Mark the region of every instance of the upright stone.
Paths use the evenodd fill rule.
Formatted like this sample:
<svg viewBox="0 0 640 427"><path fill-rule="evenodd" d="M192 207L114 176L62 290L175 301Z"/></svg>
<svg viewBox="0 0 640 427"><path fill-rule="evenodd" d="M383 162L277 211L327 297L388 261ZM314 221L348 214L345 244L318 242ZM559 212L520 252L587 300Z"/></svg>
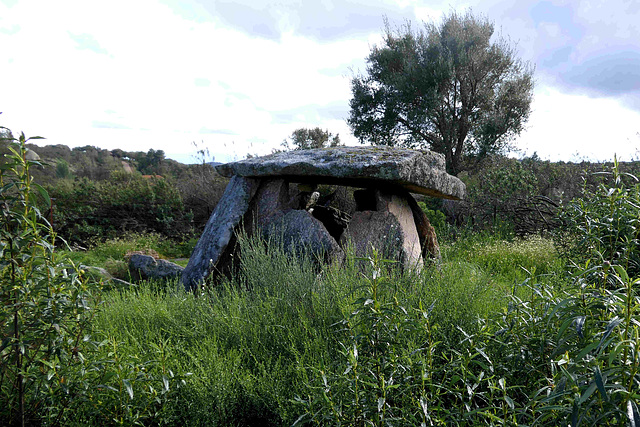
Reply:
<svg viewBox="0 0 640 427"><path fill-rule="evenodd" d="M263 179L256 193L252 204L250 217L252 222L251 227L255 225L260 226L269 221L269 218L275 215L281 215L283 211L289 208L290 204L289 183L282 179Z"/></svg>
<svg viewBox="0 0 640 427"><path fill-rule="evenodd" d="M305 210L298 210L290 209L278 215L274 215L270 217L260 225L262 234L265 239L278 242L283 245L283 249L293 255L309 254L316 260L323 262L342 262L344 258L344 252L322 223Z"/></svg>
<svg viewBox="0 0 640 427"><path fill-rule="evenodd" d="M283 245L285 250L299 254L308 251L316 258L327 261L343 259L344 255L334 238L330 234L322 222L315 218L306 209L300 209L300 191L290 191L289 182L282 179L264 179L255 195L248 217L251 222L251 227L259 230L264 238L268 240L278 241Z"/></svg>
<svg viewBox="0 0 640 427"><path fill-rule="evenodd" d="M258 180L237 176L233 176L228 184L222 197L213 212L182 274L182 282L187 291L194 290L218 265L233 248L235 241L235 233L246 213L259 184Z"/></svg>
<svg viewBox="0 0 640 427"><path fill-rule="evenodd" d="M415 226L413 213L407 200L408 193L404 196L384 191L377 190L373 191L366 191L359 194L359 207L374 207L369 199L371 195L374 196L375 210L363 210L355 212L341 240L343 245L349 242L354 243L357 256L368 256L372 246L379 250L385 258L399 260L405 268L421 270L423 265L422 250L419 237Z"/></svg>
<svg viewBox="0 0 640 427"><path fill-rule="evenodd" d="M437 238L434 227L430 223L429 219L411 195L407 195L407 200L412 211L417 232L422 250L422 256L424 260L431 259L441 261L441 254Z"/></svg>

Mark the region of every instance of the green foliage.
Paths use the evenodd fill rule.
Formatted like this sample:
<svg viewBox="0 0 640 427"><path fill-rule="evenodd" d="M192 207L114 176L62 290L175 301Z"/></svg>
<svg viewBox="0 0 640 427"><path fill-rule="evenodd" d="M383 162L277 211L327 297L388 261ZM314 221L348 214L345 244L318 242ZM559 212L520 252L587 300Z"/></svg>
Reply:
<svg viewBox="0 0 640 427"><path fill-rule="evenodd" d="M119 352L117 341L109 338L100 342L92 339L93 325L101 295L101 283L90 281L85 273L55 251L55 233L36 205L36 197L44 201L45 206L52 202L44 188L34 182L29 170L40 163L26 159L26 139L23 134L8 147L11 153L0 169L0 203L2 218L0 233L0 392L3 404L0 408L0 425L130 425L156 422L166 401L171 400L183 380L166 367L167 354L162 343L152 345L151 358L144 360L128 355L123 357Z"/></svg>
<svg viewBox="0 0 640 427"><path fill-rule="evenodd" d="M161 174L161 167L164 160L164 150L158 150L150 149L145 156L139 156L137 168L142 174L151 175Z"/></svg>
<svg viewBox="0 0 640 427"><path fill-rule="evenodd" d="M211 165L206 162L206 154L205 150L199 150L200 160L200 164L189 165L181 175L174 180L177 189L182 198L185 211L193 216L193 226L198 236L204 228L212 213L223 194L229 179L219 175Z"/></svg>
<svg viewBox="0 0 640 427"><path fill-rule="evenodd" d="M428 208L425 202L418 202L419 206L426 215L429 220L430 224L435 228L437 236L445 233L447 229L446 218L443 212L439 210L433 210Z"/></svg>
<svg viewBox="0 0 640 427"><path fill-rule="evenodd" d="M56 162L56 177L62 179L69 178L70 176L69 164L63 159L58 159Z"/></svg>
<svg viewBox="0 0 640 427"><path fill-rule="evenodd" d="M495 226L501 223L515 224L521 207L531 198L538 194L537 177L521 162L515 159L510 159L502 157L491 157L484 162L478 172L466 179L468 188L468 194L467 198L469 219L477 227Z"/></svg>
<svg viewBox="0 0 640 427"><path fill-rule="evenodd" d="M477 233L461 238L454 246L444 245L443 250L445 256L455 259L462 259L481 269L492 276L492 281L500 280L503 288L508 289L515 283L521 283L533 275L550 275L563 274L563 263L559 258L555 247L552 241L538 236L530 236L524 239L520 238L503 239L491 236L486 233Z"/></svg>
<svg viewBox="0 0 640 427"><path fill-rule="evenodd" d="M93 314L90 305L94 302L90 287L72 265L61 264L55 256L53 232L34 204L38 193L48 202L48 196L41 187L33 183L29 169L39 164L26 159L26 139L23 134L8 146L11 153L0 171L0 197L2 213L2 226L0 230L0 299L2 308L0 312L0 332L3 336L0 351L0 391L3 403L0 413L0 423L19 425L30 424L43 415L54 424L65 417L82 386L73 375L82 362L88 349L84 338Z"/></svg>
<svg viewBox="0 0 640 427"><path fill-rule="evenodd" d="M334 135L327 130L317 127L312 129L300 128L295 130L290 137L290 140L285 139L281 145L284 147L284 151L313 149L337 147L341 145L339 135Z"/></svg>
<svg viewBox="0 0 640 427"><path fill-rule="evenodd" d="M359 141L382 145L403 145L411 147L425 147L445 155L448 172L456 174L467 168L466 161L480 159L488 154L502 151L513 137L521 132L529 116L533 85L533 68L516 58L515 48L504 38L492 39L494 28L493 24L468 12L462 16L452 11L439 25L428 23L423 30L414 31L409 24L393 32L387 23L382 46L374 46L367 60L367 73L352 80L351 112L348 122Z"/></svg>
<svg viewBox="0 0 640 427"><path fill-rule="evenodd" d="M157 233L127 233L122 236L113 238L98 242L87 250L71 250L65 251L64 255L78 265L98 266L104 268L114 277L124 280L130 280L128 268L127 255L136 252L146 253L160 257L170 259L181 258L185 259L190 256L198 240L194 238L183 240L175 240L169 239Z"/></svg>
<svg viewBox="0 0 640 427"><path fill-rule="evenodd" d="M631 277L640 277L640 184L634 175L621 172L617 160L609 171L601 171L598 175L607 179L591 191L585 186L581 198L575 200L564 208L561 213L562 227L556 234L558 244L563 250L563 254L575 267L587 269L605 264L623 267ZM598 281L603 284L612 280L613 287L617 282L616 276L608 276L605 269L597 268L592 273L599 275Z"/></svg>
<svg viewBox="0 0 640 427"><path fill-rule="evenodd" d="M640 303L636 290L639 280L630 278L622 266L614 266L608 273L617 286L606 289L588 280L588 270L576 273L574 283L569 287L561 290L541 284L525 283L522 294L529 293L525 298L513 297L513 302L503 318L503 328L500 332L502 344L499 348L505 362L511 361L512 372L528 372L528 382L519 382L529 394L529 401L525 406L526 422L535 425L633 425L638 422L637 407L640 383L638 378L640 337L637 320ZM597 267L608 269L608 265ZM514 377L510 381L519 381Z"/></svg>
<svg viewBox="0 0 640 427"><path fill-rule="evenodd" d="M383 273L385 269L380 268L382 262L375 253L370 259L371 269L363 297L354 300L351 314L337 325L348 332L347 339L340 341L341 350L337 361L323 369L311 368L316 373L304 396L297 399L306 412L295 423L310 422L314 425L506 425L515 421L512 387L501 377L487 348L492 335L490 327L471 318L471 324L454 319L449 323L439 321L436 311L437 298L427 307L420 301L411 308L405 308L400 299L402 286L393 284ZM449 298L445 304L459 305L463 300ZM460 316L459 307L453 307L450 312L453 317ZM474 333L466 333L463 326L472 326Z"/></svg>
<svg viewBox="0 0 640 427"><path fill-rule="evenodd" d="M292 402L295 390L300 388L305 376L299 368L299 362L318 364L329 353L333 340L328 325L341 317L335 299L345 291L334 293L330 287L317 281L313 264L308 259L293 263L284 250L276 245L267 247L260 242L242 240L243 258L241 273L231 281L207 288L197 297L177 291L178 283L160 292L150 284L143 283L137 288L112 293L109 298L109 309L100 314L98 327L126 344L128 355L147 355L148 343L164 337L167 341L167 353L172 355L169 367L176 373L193 372L168 415L174 418L173 425L290 425L298 415Z"/></svg>
<svg viewBox="0 0 640 427"><path fill-rule="evenodd" d="M59 234L70 242L86 245L94 241L117 236L125 232L134 232L149 231L161 233L167 236L178 238L190 231L190 216L185 211L181 197L175 186L163 178L150 177L146 178L140 175L117 171L113 173L109 181L92 181L85 178L72 181L61 181L47 188L54 200L53 223Z"/></svg>
<svg viewBox="0 0 640 427"><path fill-rule="evenodd" d="M310 259L295 258L275 241L267 245L258 240L241 238L241 263L238 274L227 281L209 284L197 298L179 291L177 282L162 290L150 283L109 293L105 310L100 313L96 328L121 343L119 349L126 355L148 358L149 343L165 337L168 353L173 355L167 366L177 375L193 372L173 402L164 408L166 418L180 425L290 425L299 418L304 407L294 401L296 395L307 400L313 387L323 384L319 371L324 371L328 379L340 376L346 368L347 357L344 353L352 339L358 339L366 348L365 324L359 325L352 313L359 308L371 308L355 301L368 298L371 282L361 274L360 263L350 255L343 266L324 266L320 272ZM511 279L499 280L499 273L477 267L465 251L444 247L445 261L440 271L429 270L422 276L401 273L392 267L387 280L380 277L377 294L384 309L392 312L396 323L424 322L422 311L428 312L435 342L439 341L443 352L448 348L464 349L465 336L458 327L470 335L480 333L482 328L477 319L506 305L505 293L512 285ZM413 369L422 371L422 353L410 355L401 348L421 348L425 337L423 328L399 333L394 348L385 347L381 336L379 345L415 362ZM398 412L402 401L402 387L389 393L395 397L388 401ZM442 372L451 361L443 362L434 355L434 367ZM426 301L430 307L419 311L420 301ZM506 249L502 254L506 260L512 255ZM455 354L448 354L450 360L457 360Z"/></svg>

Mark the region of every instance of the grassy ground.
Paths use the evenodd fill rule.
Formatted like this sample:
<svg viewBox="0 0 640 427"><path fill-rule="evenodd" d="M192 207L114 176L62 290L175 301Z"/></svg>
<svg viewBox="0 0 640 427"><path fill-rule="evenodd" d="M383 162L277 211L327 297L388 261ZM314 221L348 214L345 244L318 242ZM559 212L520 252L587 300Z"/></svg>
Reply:
<svg viewBox="0 0 640 427"><path fill-rule="evenodd" d="M189 425L292 425L304 412L312 412L310 384L315 384L324 373L343 368L345 343L360 339L353 334L360 327L358 322L348 322L371 290L372 268L362 269L363 262L351 259L340 269L328 267L319 272L310 260L292 260L277 248L267 248L253 242L244 242L244 258L240 274L232 280L209 287L198 297L183 293L177 283L141 283L134 287L108 291L95 325L96 333L117 343L122 356L144 361L156 358L159 345L167 355L166 366L174 375L186 376L185 384L163 408L163 418ZM442 347L454 346L481 327L479 320L504 310L508 303L508 295L531 274L538 274L538 280L557 281L561 266L550 241L539 238L507 241L484 235L469 237L442 245L443 261L440 266L426 269L419 275L391 270L377 293L382 305L389 303L410 313L429 307L429 324L435 326ZM85 260L101 261L105 252L139 249L141 242L121 242L84 254ZM424 339L424 329L406 335L394 345L409 347Z"/></svg>

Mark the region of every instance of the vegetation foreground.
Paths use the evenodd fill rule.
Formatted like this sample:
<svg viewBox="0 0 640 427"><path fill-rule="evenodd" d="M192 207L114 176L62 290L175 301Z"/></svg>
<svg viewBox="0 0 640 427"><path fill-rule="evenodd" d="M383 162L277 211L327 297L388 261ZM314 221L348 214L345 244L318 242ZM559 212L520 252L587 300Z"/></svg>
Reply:
<svg viewBox="0 0 640 427"><path fill-rule="evenodd" d="M237 275L195 295L182 292L178 283L143 282L133 286L109 286L91 277L55 245L55 234L36 206L48 193L31 181L23 141L2 169L1 292L0 425L307 425L638 425L639 364L638 271L638 228L639 187L632 178L612 171L610 182L562 211L563 231L552 240L537 237L519 240L488 234L460 233L455 241L443 237L443 261L417 274L400 270L374 253L367 259L348 258L345 266L317 266L313 259L293 258L278 243L241 239L243 258ZM155 241L139 235L148 245Z"/></svg>

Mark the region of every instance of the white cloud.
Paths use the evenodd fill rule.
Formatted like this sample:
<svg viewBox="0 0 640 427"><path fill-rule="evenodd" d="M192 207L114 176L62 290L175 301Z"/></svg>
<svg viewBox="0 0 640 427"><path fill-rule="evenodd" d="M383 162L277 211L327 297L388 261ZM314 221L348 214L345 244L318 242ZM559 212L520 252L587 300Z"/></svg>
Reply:
<svg viewBox="0 0 640 427"><path fill-rule="evenodd" d="M195 151L192 140L207 146L219 161L232 160L248 153L267 154L296 128L319 126L339 135L347 144L357 144L345 122L350 97L349 68L362 72L371 46L381 41L382 14L378 22L364 1L330 1L313 7L322 15L315 23L311 12L298 10L306 3L273 9L269 20L276 22L278 37L265 38L245 27L232 27L215 13L215 3L180 2L145 0L108 2L23 0L10 7L0 1L0 112L0 124L25 133L47 137L46 142L80 146L89 144L111 149L139 150L162 149L170 156L187 162ZM621 145L618 152L631 150L625 141L634 140L639 116L616 101L563 93L545 86L555 81L543 75L537 92L529 130L521 139L530 149L557 159L580 151L610 158L616 141ZM496 25L505 24L504 33L520 40L524 59L545 47L559 48L570 42L556 21L544 22L550 35L543 36L528 17L512 0L485 0L478 9L494 20L498 12L505 14ZM449 12L449 2L424 4L415 0L399 0L395 3L379 1L373 11L391 11L392 24L401 24L401 14L410 11L421 20L439 19L441 11ZM598 39L601 46L607 40L603 32L587 32L580 45ZM616 38L638 32L626 21L618 28ZM353 22L356 32L349 28L351 13L358 15ZM586 16L598 10L579 12ZM330 22L335 12L339 22ZM466 3L457 2L460 10Z"/></svg>
<svg viewBox="0 0 640 427"><path fill-rule="evenodd" d="M619 159L630 160L640 148L640 141L637 137L637 133L640 129L640 113L626 108L615 99L593 98L583 95L569 95L549 87L541 87L536 93L532 107L533 111L528 126L528 130L522 134L517 143L518 148L525 150L529 156L535 151L543 158L554 160L579 160L583 158L591 160L610 160L616 153Z"/></svg>

